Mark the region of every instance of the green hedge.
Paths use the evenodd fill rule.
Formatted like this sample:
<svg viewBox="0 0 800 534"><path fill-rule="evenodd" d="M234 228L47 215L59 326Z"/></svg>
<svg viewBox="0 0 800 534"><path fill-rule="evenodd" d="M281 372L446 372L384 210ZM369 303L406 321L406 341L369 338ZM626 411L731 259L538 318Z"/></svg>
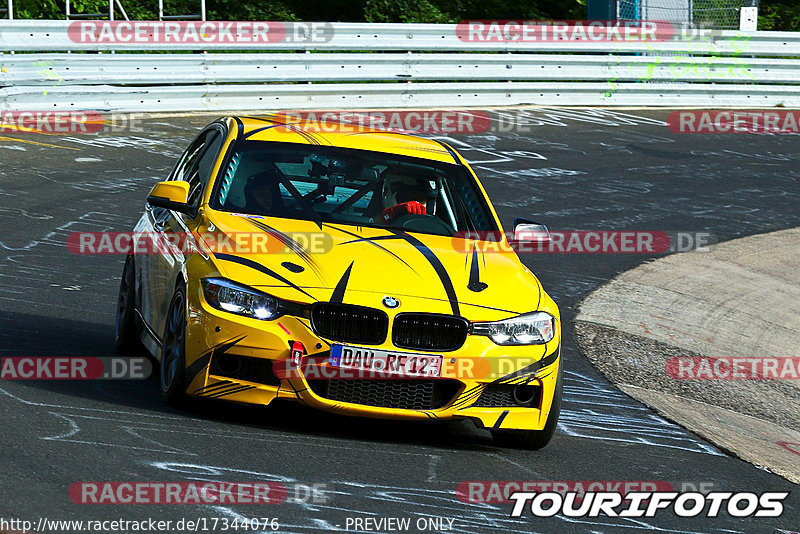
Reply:
<svg viewBox="0 0 800 534"><path fill-rule="evenodd" d="M800 31L800 2L797 0L761 0L759 10L759 18L758 25L760 30L789 31Z"/></svg>
<svg viewBox="0 0 800 534"><path fill-rule="evenodd" d="M237 0L207 0L208 19L217 20L339 21L344 22L456 22L467 19L583 19L586 15L585 0L358 0L300 0L248 2ZM64 0L15 0L15 18L64 19ZM148 20L157 19L157 0L122 0L122 4L131 19ZM190 14L199 13L200 0L165 0L165 14ZM108 9L108 0L72 0L72 11L76 13L106 13Z"/></svg>
<svg viewBox="0 0 800 534"><path fill-rule="evenodd" d="M207 0L208 19L216 20L340 21L345 22L422 22L445 23L471 19L543 19L578 20L586 18L586 0L312 0L267 1L247 3L240 0ZM796 0L761 0L759 12L759 30L800 31L800 2ZM15 18L64 19L64 0L15 0ZM157 0L122 0L122 4L131 19L157 20ZM165 14L191 14L199 12L199 0L165 0ZM106 13L108 8L107 0L72 0L73 13Z"/></svg>

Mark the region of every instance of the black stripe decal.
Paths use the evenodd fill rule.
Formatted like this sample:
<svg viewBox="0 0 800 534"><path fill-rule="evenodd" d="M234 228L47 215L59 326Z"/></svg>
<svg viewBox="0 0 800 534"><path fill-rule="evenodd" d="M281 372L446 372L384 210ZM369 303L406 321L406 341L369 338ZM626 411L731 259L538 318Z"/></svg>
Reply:
<svg viewBox="0 0 800 534"><path fill-rule="evenodd" d="M295 394L298 400L301 404L306 404L305 400L301 397L300 398L299 392L295 387L291 379L286 380L286 381L290 386Z"/></svg>
<svg viewBox="0 0 800 534"><path fill-rule="evenodd" d="M553 374L553 371L551 371L538 377L539 379L543 379L548 377L549 376Z"/></svg>
<svg viewBox="0 0 800 534"><path fill-rule="evenodd" d="M269 123L278 122L270 118L266 117L252 116L243 116L243 118L250 120L254 120L264 122L271 122ZM269 116L273 116L275 115L271 115Z"/></svg>
<svg viewBox="0 0 800 534"><path fill-rule="evenodd" d="M283 123L282 125L292 132L296 133L308 141L311 145L320 145L320 144L316 137L310 133L299 127L288 123Z"/></svg>
<svg viewBox="0 0 800 534"><path fill-rule="evenodd" d="M290 236L260 221L252 219L247 219L250 223L274 237L300 257L314 270L317 275L321 278L319 265L304 247L304 246L295 240Z"/></svg>
<svg viewBox="0 0 800 534"><path fill-rule="evenodd" d="M205 386L197 389L192 393L196 394L203 393L208 393L214 390L222 389L234 383L229 380L223 380L210 385Z"/></svg>
<svg viewBox="0 0 800 534"><path fill-rule="evenodd" d="M436 255L423 243L413 236L403 233L396 233L421 252L431 265L437 274L441 282L449 300L453 314L460 317L458 299L453 284L446 270Z"/></svg>
<svg viewBox="0 0 800 534"><path fill-rule="evenodd" d="M268 122L272 123L272 126L259 129L249 133L247 137L256 133L272 127L283 126L302 137L312 145L320 145L317 139L311 134L296 126L276 119L274 114L272 118L258 117L245 117L245 118L257 120L264 122Z"/></svg>
<svg viewBox="0 0 800 534"><path fill-rule="evenodd" d="M441 141L437 140L435 141L439 143L439 144L443 146L453 158L456 164L461 166L462 164L460 160L457 156L454 150L447 144Z"/></svg>
<svg viewBox="0 0 800 534"><path fill-rule="evenodd" d="M469 401L469 400L478 398L482 393L484 389L480 389L482 390L474 391L467 396L462 397L462 401L464 400Z"/></svg>
<svg viewBox="0 0 800 534"><path fill-rule="evenodd" d="M354 262L354 260L348 267L337 284L334 290L330 299L330 303L343 303L344 296Z"/></svg>
<svg viewBox="0 0 800 534"><path fill-rule="evenodd" d="M508 414L510 410L505 410L499 417L496 422L493 426L492 428L494 429L498 429Z"/></svg>
<svg viewBox="0 0 800 534"><path fill-rule="evenodd" d="M317 145L321 145L320 139L324 141L329 145L331 144L328 140L319 134L308 131L301 127L297 125L284 122L283 124L286 128L291 130L297 133L305 138L312 144ZM275 120L274 122L280 122Z"/></svg>
<svg viewBox="0 0 800 534"><path fill-rule="evenodd" d="M267 126L260 128L255 129L247 133L244 139L248 139L252 136L263 131L280 126L282 125L280 124L272 124L274 125Z"/></svg>
<svg viewBox="0 0 800 534"><path fill-rule="evenodd" d="M394 235L384 235L372 237L359 237L356 239L345 242L341 244L347 244L361 242L372 242L384 240L399 240L404 238L400 235Z"/></svg>
<svg viewBox="0 0 800 534"><path fill-rule="evenodd" d="M255 386L244 385L237 388L230 390L225 391L221 393L217 393L210 395L206 396L206 398L217 398L237 393L243 392L248 390L255 389Z"/></svg>
<svg viewBox="0 0 800 534"><path fill-rule="evenodd" d="M314 145L320 145L320 143L312 136L307 132L299 128L289 125L284 125L287 129L299 135L305 139L309 144Z"/></svg>
<svg viewBox="0 0 800 534"><path fill-rule="evenodd" d="M469 306L492 310L497 311L499 311L511 314L516 314L518 315L522 312L497 308L493 307L474 304L466 304Z"/></svg>
<svg viewBox="0 0 800 534"><path fill-rule="evenodd" d="M373 241L377 239L399 239L399 237L394 235L386 236L379 236L372 238L364 238L356 234L334 226L326 225L338 231L357 238L358 239L349 241L340 244L346 244L363 241L371 244L372 245L389 254L402 263L416 274L416 271L408 263L395 253Z"/></svg>
<svg viewBox="0 0 800 534"><path fill-rule="evenodd" d="M242 120L238 117L234 117L234 119L237 124L238 130L237 135L237 139L241 137L244 131L244 126Z"/></svg>
<svg viewBox="0 0 800 534"><path fill-rule="evenodd" d="M536 307L534 309L538 310L541 303L542 293L542 286L540 282L539 282L537 277L538 298Z"/></svg>
<svg viewBox="0 0 800 534"><path fill-rule="evenodd" d="M496 380L491 383L497 383L506 382L514 379L523 377L529 373L533 373L556 362L558 360L560 353L560 347L551 354L543 358L536 362Z"/></svg>
<svg viewBox="0 0 800 534"><path fill-rule="evenodd" d="M287 285L301 292L311 298L315 300L314 297L298 286L281 275L262 265L252 260L245 258L241 258L237 256L229 254L216 254L216 258L246 266L259 271L286 284Z"/></svg>
<svg viewBox="0 0 800 534"><path fill-rule="evenodd" d="M480 396L483 390L480 390L461 397L453 406L459 408L472 403L477 400Z"/></svg>
<svg viewBox="0 0 800 534"><path fill-rule="evenodd" d="M219 353L223 354L240 341L247 336L241 336L222 343L221 343L213 347L190 364L186 369L186 385L191 384L198 374L206 368L210 362L212 355Z"/></svg>
<svg viewBox="0 0 800 534"><path fill-rule="evenodd" d="M480 281L480 271L477 253L477 246L474 246L472 252L472 259L469 278L468 289L474 292L480 292L484 290L489 286L485 283Z"/></svg>
<svg viewBox="0 0 800 534"><path fill-rule="evenodd" d="M321 145L321 143L317 140L316 136L306 131L300 127L295 125L273 119L273 122L277 125L284 126L288 130L298 134L309 142L309 144L316 145Z"/></svg>
<svg viewBox="0 0 800 534"><path fill-rule="evenodd" d="M484 384L479 385L473 388L467 393L462 394L458 402L461 402L466 399L474 398L478 396L482 393L485 388Z"/></svg>
<svg viewBox="0 0 800 534"><path fill-rule="evenodd" d="M318 145L322 145L322 141L321 143L320 140L324 141L326 144L331 145L330 141L323 136L317 133L305 131L305 133L311 137L315 140L314 142Z"/></svg>
<svg viewBox="0 0 800 534"><path fill-rule="evenodd" d="M214 391L207 391L202 393L201 395L210 398L218 395L223 395L236 389L242 387L242 384L231 382L224 387L218 389Z"/></svg>
<svg viewBox="0 0 800 534"><path fill-rule="evenodd" d="M478 390L483 386L480 384L475 386L474 386L468 390L465 390L462 394L462 396L467 395L476 391L477 390Z"/></svg>
<svg viewBox="0 0 800 534"><path fill-rule="evenodd" d="M186 385L191 384L197 375L207 367L210 361L211 357L211 351L209 351L199 357L191 364L187 367L185 372L186 376Z"/></svg>

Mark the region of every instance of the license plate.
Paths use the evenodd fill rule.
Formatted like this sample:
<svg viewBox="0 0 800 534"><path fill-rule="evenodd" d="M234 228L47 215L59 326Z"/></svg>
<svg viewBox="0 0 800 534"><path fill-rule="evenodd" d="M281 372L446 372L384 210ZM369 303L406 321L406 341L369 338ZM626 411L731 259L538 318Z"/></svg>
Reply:
<svg viewBox="0 0 800 534"><path fill-rule="evenodd" d="M439 355L397 352L342 345L332 345L329 366L346 369L409 377L431 378L440 377L443 357Z"/></svg>

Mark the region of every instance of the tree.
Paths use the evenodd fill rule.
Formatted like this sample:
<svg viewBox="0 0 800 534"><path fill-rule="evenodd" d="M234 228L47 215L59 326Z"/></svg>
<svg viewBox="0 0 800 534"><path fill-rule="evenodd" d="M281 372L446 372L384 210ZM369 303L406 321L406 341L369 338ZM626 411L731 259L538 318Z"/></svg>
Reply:
<svg viewBox="0 0 800 534"><path fill-rule="evenodd" d="M399 23L408 22L450 23L470 19L524 19L528 20L549 19L567 20L586 18L586 0L334 0L326 2L318 0L271 0L256 2L243 2L239 0L207 0L208 18L212 20L261 20L294 21L393 22ZM61 19L65 17L64 0L15 0L15 18ZM140 20L157 20L157 0L122 0L123 6L131 19ZM108 0L71 0L71 12L76 13L108 13ZM199 0L165 0L164 10L168 14L195 14L199 12Z"/></svg>
<svg viewBox="0 0 800 534"><path fill-rule="evenodd" d="M766 31L800 31L800 4L795 0L762 0L759 6L759 12L758 29Z"/></svg>

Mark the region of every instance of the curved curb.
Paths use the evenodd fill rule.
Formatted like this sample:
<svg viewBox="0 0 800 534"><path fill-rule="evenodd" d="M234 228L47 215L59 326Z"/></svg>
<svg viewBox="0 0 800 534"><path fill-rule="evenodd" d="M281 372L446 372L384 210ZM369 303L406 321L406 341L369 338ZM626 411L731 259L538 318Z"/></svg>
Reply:
<svg viewBox="0 0 800 534"><path fill-rule="evenodd" d="M579 346L596 367L626 393L733 454L800 484L800 368L783 375L793 379L675 379L667 373L667 361L678 358L726 357L747 359L800 357L800 228L743 238L716 245L707 251L670 255L625 272L590 294L580 305L575 322L575 335Z"/></svg>

